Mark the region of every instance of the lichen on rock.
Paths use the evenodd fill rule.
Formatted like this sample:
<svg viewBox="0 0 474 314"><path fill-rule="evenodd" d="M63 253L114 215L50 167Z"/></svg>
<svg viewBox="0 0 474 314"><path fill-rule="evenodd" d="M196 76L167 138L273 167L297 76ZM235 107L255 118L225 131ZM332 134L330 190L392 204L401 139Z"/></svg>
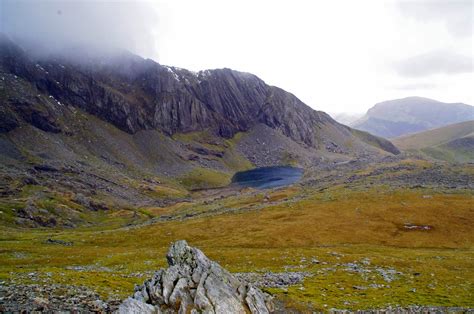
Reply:
<svg viewBox="0 0 474 314"><path fill-rule="evenodd" d="M156 272L152 278L145 281L143 285L136 287L134 295L125 300L119 307L118 313L243 313L271 313L273 309L273 304L270 296L245 281L238 279L215 262L207 258L202 251L188 245L186 241L180 240L171 245L167 255L169 267Z"/></svg>

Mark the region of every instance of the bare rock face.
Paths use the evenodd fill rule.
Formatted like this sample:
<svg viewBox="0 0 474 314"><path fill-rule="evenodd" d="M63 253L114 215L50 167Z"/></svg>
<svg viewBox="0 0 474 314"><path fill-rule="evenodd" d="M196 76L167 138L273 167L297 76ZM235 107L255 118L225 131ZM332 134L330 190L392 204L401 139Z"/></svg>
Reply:
<svg viewBox="0 0 474 314"><path fill-rule="evenodd" d="M181 240L172 244L167 255L169 268L160 270L152 278L145 281L143 285L136 287L134 295L125 300L119 307L119 313L239 313L270 313L274 310L270 297L257 288L245 282L238 279L215 262L210 260L198 249L188 246L187 241Z"/></svg>
<svg viewBox="0 0 474 314"><path fill-rule="evenodd" d="M324 147L325 129L331 129L330 136L340 136L340 144L353 140L358 141L346 126L340 125L324 112L313 110L292 94L266 83L255 75L224 68L197 72L162 65L151 60L147 60L129 53L119 51L104 55L84 52L74 56L52 55L48 57L36 57L0 34L0 88L8 91L1 100L7 109L0 111L0 132L9 132L25 122L47 132L58 133L65 130L60 108L79 108L131 134L146 130L157 130L167 135L197 131L209 131L222 138L231 138L238 132L246 132L260 124L264 124L296 142L314 148Z"/></svg>

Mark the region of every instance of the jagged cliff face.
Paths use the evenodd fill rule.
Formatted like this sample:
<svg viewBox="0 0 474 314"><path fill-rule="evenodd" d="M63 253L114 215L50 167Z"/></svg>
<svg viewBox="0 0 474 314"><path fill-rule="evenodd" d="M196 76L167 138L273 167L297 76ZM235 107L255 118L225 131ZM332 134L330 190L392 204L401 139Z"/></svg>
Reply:
<svg viewBox="0 0 474 314"><path fill-rule="evenodd" d="M162 206L175 199L187 198L190 190L221 187L229 184L234 173L256 167L294 164L307 169L326 164L360 158L373 159L398 151L390 142L350 128L336 122L324 113L312 110L291 94L281 89L267 85L256 76L227 69L203 71L195 73L182 69L167 67L127 53L88 56L86 51L77 51L75 56L34 59L9 40L0 40L0 194L16 199L22 192L21 186L35 185L47 188L48 192L77 196L83 206L92 210L109 207L146 206ZM29 197L24 212L18 213L18 224L34 226L83 224L82 219L65 210L59 214L39 213L34 205L37 199L43 198L43 190L37 189Z"/></svg>
<svg viewBox="0 0 474 314"><path fill-rule="evenodd" d="M279 134L263 135L267 140L255 138L256 144L248 144L244 155L257 166L261 160L254 146L263 141L268 144L280 134L300 146L303 150L310 149L331 154L360 155L376 153L383 151L397 154L398 150L388 141L357 132L335 121L323 112L313 110L293 95L279 88L267 85L255 75L224 69L201 71L197 73L178 68L163 66L151 60L147 60L126 52L118 52L103 54L79 50L63 55L35 58L6 38L0 38L2 85L0 116L0 132L6 133L26 123L48 133L73 134L82 132L77 130L75 110L88 113L132 135L145 131L157 131L169 136L179 133L206 131L220 138L231 138L238 132L245 132L259 129L275 131ZM278 150L278 160L282 161L289 154L317 156L312 152L296 150L279 140L271 145ZM279 161L270 161L262 164L271 165Z"/></svg>
<svg viewBox="0 0 474 314"><path fill-rule="evenodd" d="M335 123L328 115L311 109L294 96L276 87L270 86L254 75L235 71L228 69L208 70L195 73L187 70L164 66L150 60L146 60L130 54L124 53L105 58L97 57L84 58L80 61L72 61L63 57L52 57L40 60L33 60L18 47L7 40L3 40L1 48L2 52L2 66L5 70L30 82L41 92L49 95L59 102L80 108L109 122L129 133L135 133L140 130L156 129L170 135L174 133L196 131L208 129L223 137L230 138L237 132L247 130L260 122L278 130L295 141L315 147L315 126L321 123Z"/></svg>

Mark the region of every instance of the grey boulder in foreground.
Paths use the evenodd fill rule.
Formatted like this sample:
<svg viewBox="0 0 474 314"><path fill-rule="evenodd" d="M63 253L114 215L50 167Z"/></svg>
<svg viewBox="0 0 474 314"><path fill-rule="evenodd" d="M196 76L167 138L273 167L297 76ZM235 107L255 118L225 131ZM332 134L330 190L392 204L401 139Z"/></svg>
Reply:
<svg viewBox="0 0 474 314"><path fill-rule="evenodd" d="M247 313L272 313L273 305L270 297L259 289L245 282L238 279L215 262L210 260L198 249L189 246L186 241L182 240L172 244L167 255L169 267L158 271L151 279L146 280L142 286L136 287L134 295L125 300L119 307L118 313Z"/></svg>

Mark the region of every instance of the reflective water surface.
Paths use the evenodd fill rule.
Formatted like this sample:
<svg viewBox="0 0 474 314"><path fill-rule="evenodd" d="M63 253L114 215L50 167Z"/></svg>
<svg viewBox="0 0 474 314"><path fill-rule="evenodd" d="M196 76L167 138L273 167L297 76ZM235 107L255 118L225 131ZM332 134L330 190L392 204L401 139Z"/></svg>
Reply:
<svg viewBox="0 0 474 314"><path fill-rule="evenodd" d="M241 172L236 173L232 179L232 184L237 184L243 187L249 187L261 189L279 187L289 185L300 180L303 174L303 169L289 166L278 166L274 167L263 167Z"/></svg>

